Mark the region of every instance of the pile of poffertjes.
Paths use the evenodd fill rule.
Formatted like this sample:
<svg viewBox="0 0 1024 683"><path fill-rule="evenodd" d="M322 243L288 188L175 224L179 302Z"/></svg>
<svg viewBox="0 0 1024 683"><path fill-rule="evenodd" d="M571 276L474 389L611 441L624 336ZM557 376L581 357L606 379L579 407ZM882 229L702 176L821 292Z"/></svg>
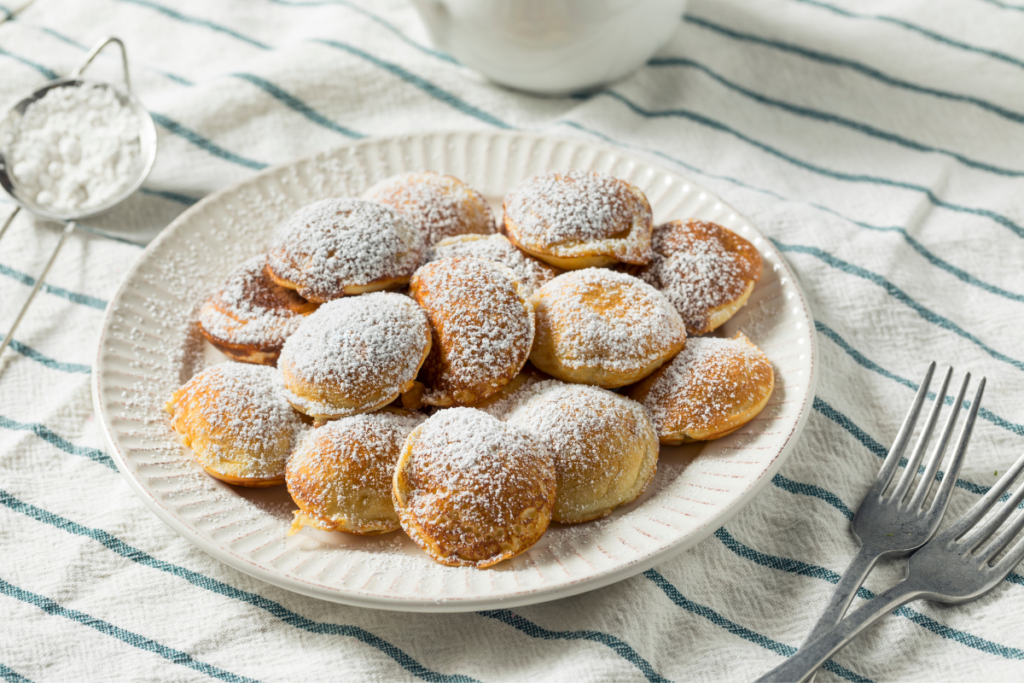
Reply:
<svg viewBox="0 0 1024 683"><path fill-rule="evenodd" d="M382 534L402 529L433 559L445 565L485 568L517 555L538 541L552 521L571 525L599 518L639 497L655 474L660 445L722 438L761 412L774 388L774 372L767 356L744 336L707 336L745 304L761 274L762 258L750 242L714 222L678 219L654 227L650 205L640 189L606 174L568 171L530 177L506 195L500 226L483 196L452 176L429 172L396 175L373 186L360 198L327 199L304 207L278 228L267 253L243 262L199 308L196 324L205 339L234 360L209 367L192 377L167 403L172 427L208 474L236 486L261 487L285 484L297 507L292 533L305 526L354 534Z"/></svg>

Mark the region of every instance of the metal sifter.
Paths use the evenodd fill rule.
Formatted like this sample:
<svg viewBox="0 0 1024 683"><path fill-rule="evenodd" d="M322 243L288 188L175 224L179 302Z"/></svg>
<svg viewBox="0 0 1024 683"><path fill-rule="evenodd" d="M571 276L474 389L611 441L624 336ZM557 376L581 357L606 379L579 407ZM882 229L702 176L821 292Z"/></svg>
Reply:
<svg viewBox="0 0 1024 683"><path fill-rule="evenodd" d="M20 187L9 166L8 151L0 144L0 185L17 205L0 228L0 240L22 209L40 217L64 223L64 228L57 244L18 314L0 344L0 355L4 352L32 301L39 290L65 242L76 227L76 222L108 211L124 201L140 187L150 172L155 161L157 148L157 133L152 117L131 91L126 49L122 41L115 37L108 37L101 40L91 49L83 62L68 77L51 81L20 99L7 113L2 121L3 127L16 126L30 105L56 88L77 88L87 85L111 90L122 105L128 107L139 119L139 156L134 171L136 177L119 192L100 205L85 210L77 209L63 213L51 207L42 206ZM110 44L116 44L120 49L124 82L123 90L109 83L79 77L102 50Z"/></svg>

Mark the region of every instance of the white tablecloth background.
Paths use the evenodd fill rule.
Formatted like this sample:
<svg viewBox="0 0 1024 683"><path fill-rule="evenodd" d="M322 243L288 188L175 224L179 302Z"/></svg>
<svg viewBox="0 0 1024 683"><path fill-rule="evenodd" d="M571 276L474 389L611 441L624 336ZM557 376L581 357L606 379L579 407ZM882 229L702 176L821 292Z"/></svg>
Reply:
<svg viewBox="0 0 1024 683"><path fill-rule="evenodd" d="M255 171L361 137L434 129L506 126L612 142L676 169L717 191L775 240L798 273L818 323L821 367L818 400L796 450L772 484L732 522L683 556L617 585L554 603L494 612L441 615L389 613L319 602L261 583L210 558L171 531L145 508L111 465L92 409L89 373L103 308L139 248L82 233L74 235L0 366L0 677L10 681L128 680L437 680L522 681L745 680L774 667L801 642L856 547L847 523L877 469L929 359L989 377L989 393L950 512L961 513L1016 458L1024 441L1024 46L1024 7L997 0L762 0L696 0L657 59L624 81L588 98L542 99L505 91L432 49L414 11L404 0L37 0L29 4L0 0L0 99L6 107L19 94L73 68L93 42L106 33L123 37L129 46L135 90L159 122L160 157L128 220L151 236L190 203ZM821 680L1022 680L1024 672L1024 578L1014 575L985 599L956 608L918 602L886 619L840 655ZM56 228L20 217L0 246L0 330L6 329L57 237ZM903 564L891 561L874 573L866 589L876 592L899 580ZM117 78L116 59L99 59L96 75Z"/></svg>

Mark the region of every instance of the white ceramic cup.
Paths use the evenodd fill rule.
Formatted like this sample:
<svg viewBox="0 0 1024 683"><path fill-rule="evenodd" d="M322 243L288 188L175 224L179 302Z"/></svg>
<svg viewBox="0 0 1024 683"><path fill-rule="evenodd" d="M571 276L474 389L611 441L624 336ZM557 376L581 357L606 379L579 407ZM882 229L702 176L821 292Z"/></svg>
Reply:
<svg viewBox="0 0 1024 683"><path fill-rule="evenodd" d="M590 90L620 79L646 62L679 26L687 0L412 0L423 19L435 45L492 80L507 86L536 93L553 95Z"/></svg>

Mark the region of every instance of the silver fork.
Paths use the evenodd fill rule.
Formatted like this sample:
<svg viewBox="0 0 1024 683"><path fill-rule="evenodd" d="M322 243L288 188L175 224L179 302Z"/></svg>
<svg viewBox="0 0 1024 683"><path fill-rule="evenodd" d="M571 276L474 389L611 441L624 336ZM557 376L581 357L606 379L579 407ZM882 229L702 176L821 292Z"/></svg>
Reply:
<svg viewBox="0 0 1024 683"><path fill-rule="evenodd" d="M1000 584L1024 557L1024 540L1019 541L1000 557L1024 527L1024 511L1018 511L1011 522L999 534L995 534L1024 500L1024 485L1020 486L1008 500L996 509L996 503L1024 469L1024 456L1021 456L980 501L951 526L939 534L910 557L907 578L892 588L878 595L781 665L757 680L761 682L801 681L874 622L903 605L921 598L951 604L960 604L980 597Z"/></svg>
<svg viewBox="0 0 1024 683"><path fill-rule="evenodd" d="M931 488L956 421L971 377L970 373L966 374L942 432L930 455L919 483L911 496L911 487L943 405L953 369L948 369L914 450L892 494L886 497L885 492L894 476L912 435L935 371L935 363L931 362L912 405L882 466L874 484L857 511L851 523L853 534L861 544L859 551L842 576L834 591L826 608L805 641L804 646L821 636L841 620L858 589L879 559L886 557L905 557L929 541L938 529L965 457L966 450L985 385L985 378L981 380L957 446L931 505L924 510L923 505Z"/></svg>

